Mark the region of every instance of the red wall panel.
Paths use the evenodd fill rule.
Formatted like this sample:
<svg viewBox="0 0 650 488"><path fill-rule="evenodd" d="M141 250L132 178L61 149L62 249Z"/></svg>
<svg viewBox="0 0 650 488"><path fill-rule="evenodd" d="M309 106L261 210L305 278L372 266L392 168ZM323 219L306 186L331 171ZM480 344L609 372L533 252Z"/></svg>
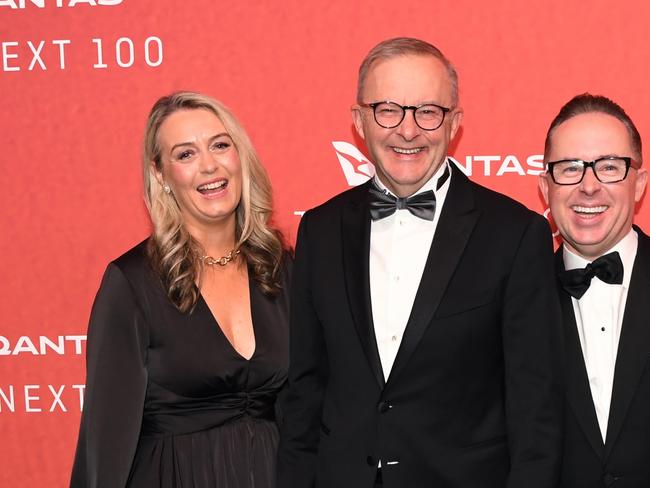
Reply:
<svg viewBox="0 0 650 488"><path fill-rule="evenodd" d="M258 1L254 2L142 0L0 0L0 132L2 136L0 210L0 435L0 486L23 487L66 486L77 434L83 381L86 321L105 264L146 236L150 230L142 199L139 153L147 110L159 96L178 89L200 90L227 103L247 128L270 173L275 191L276 219L293 241L300 211L313 207L349 186L341 163L363 173L363 158L349 144L367 154L353 130L348 108L354 101L358 64L371 47L384 38L405 35L423 38L440 47L458 67L465 118L452 155L476 181L510 195L539 212L546 210L536 189L545 130L560 106L575 94L587 91L607 95L620 103L634 119L643 137L650 128L650 93L647 88L650 5L639 0L614 4L604 1L450 1ZM636 222L650 229L647 212L641 204Z"/></svg>

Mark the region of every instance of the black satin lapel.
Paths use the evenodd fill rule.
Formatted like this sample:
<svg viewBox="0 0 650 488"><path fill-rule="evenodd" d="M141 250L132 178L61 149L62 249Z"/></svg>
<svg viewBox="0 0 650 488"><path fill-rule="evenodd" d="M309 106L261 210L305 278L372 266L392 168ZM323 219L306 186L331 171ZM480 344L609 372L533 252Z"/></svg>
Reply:
<svg viewBox="0 0 650 488"><path fill-rule="evenodd" d="M377 345L372 318L369 277L370 217L366 194L359 193L359 199L349 203L342 213L343 264L347 295L355 326L372 371L380 387L384 387L384 378Z"/></svg>
<svg viewBox="0 0 650 488"><path fill-rule="evenodd" d="M559 294L562 312L565 341L565 384L567 400L579 424L598 456L602 459L604 454L604 446L592 397L582 350L578 333L571 296L562 289L558 279ZM565 271L562 254L562 246L555 254L556 272Z"/></svg>
<svg viewBox="0 0 650 488"><path fill-rule="evenodd" d="M625 419L627 412L645 368L650 348L650 325L648 320L650 313L650 308L648 304L648 290L650 290L650 239L637 229L639 235L638 248L632 272L625 309L618 349L608 427L605 454L607 456L615 443Z"/></svg>
<svg viewBox="0 0 650 488"><path fill-rule="evenodd" d="M429 252L421 280L397 355L387 382L389 384L397 378L412 355L430 323L462 255L479 215L479 211L474 208L474 199L469 180L459 170L453 168L451 183L434 236L432 246Z"/></svg>

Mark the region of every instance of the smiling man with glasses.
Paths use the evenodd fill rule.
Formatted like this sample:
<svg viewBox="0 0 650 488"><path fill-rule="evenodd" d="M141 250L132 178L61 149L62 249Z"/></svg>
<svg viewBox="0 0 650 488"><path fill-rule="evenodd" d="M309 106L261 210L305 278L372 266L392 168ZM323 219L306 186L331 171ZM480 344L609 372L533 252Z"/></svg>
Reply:
<svg viewBox="0 0 650 488"><path fill-rule="evenodd" d="M278 470L280 488L423 488L555 488L559 471L561 390L557 382L554 345L559 341L560 314L552 268L551 232L546 219L508 198L473 183L447 159L448 145L457 133L463 113L459 106L457 73L447 58L431 44L411 37L384 40L370 51L360 68L356 103L351 107L354 126L365 142L378 174L371 181L343 193L303 215L298 234L292 286L289 389L283 412Z"/></svg>
<svg viewBox="0 0 650 488"><path fill-rule="evenodd" d="M564 317L565 341L566 395L567 399L561 483L562 488L595 487L634 488L650 486L650 363L650 239L633 222L636 204L640 201L646 187L647 173L642 166L642 148L640 135L631 119L620 106L606 97L584 94L575 97L564 106L551 124L546 138L545 157L547 172L540 177L539 185L564 242L556 254L556 267Z"/></svg>

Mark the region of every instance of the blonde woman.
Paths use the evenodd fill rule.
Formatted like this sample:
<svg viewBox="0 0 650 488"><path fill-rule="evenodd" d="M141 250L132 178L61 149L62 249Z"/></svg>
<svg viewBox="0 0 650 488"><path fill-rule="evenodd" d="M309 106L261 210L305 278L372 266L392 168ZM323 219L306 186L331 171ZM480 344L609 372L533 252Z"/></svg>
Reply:
<svg viewBox="0 0 650 488"><path fill-rule="evenodd" d="M183 92L160 98L151 110L146 129L143 158L145 197L153 226L151 237L109 264L93 307L88 334L86 397L71 483L71 487L195 487L262 488L274 486L276 446L279 439L274 416L277 397L285 382L288 364L288 282L290 261L280 233L270 225L271 195L269 180L243 128L222 104L202 94Z"/></svg>

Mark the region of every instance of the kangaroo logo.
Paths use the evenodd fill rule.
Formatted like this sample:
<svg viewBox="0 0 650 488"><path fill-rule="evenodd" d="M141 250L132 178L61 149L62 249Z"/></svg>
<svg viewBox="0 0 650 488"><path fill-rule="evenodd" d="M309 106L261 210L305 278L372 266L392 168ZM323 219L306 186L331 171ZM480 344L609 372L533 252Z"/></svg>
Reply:
<svg viewBox="0 0 650 488"><path fill-rule="evenodd" d="M334 148L347 182L349 186L357 186L364 183L375 175L375 166L361 153L357 147L350 143L342 141L333 141L332 144Z"/></svg>
<svg viewBox="0 0 650 488"><path fill-rule="evenodd" d="M552 235L555 239L556 238L560 235L560 233L551 214L550 208L546 208L543 213L543 215L549 222L550 227L551 225Z"/></svg>

